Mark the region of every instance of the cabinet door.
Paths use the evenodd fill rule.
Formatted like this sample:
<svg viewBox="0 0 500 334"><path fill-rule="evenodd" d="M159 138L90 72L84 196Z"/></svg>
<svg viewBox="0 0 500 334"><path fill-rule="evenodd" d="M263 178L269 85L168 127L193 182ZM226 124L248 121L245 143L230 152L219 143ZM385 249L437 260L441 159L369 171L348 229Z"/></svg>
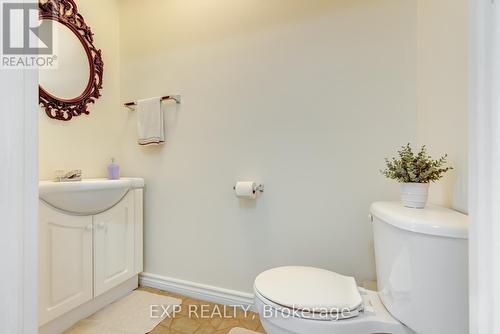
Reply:
<svg viewBox="0 0 500 334"><path fill-rule="evenodd" d="M40 201L39 208L39 221L40 225L39 236L39 322L41 326L93 298L92 285L93 277L92 254L92 217L72 216L59 212Z"/></svg>
<svg viewBox="0 0 500 334"><path fill-rule="evenodd" d="M133 192L129 192L116 206L105 212L94 216L93 220L94 230L94 298L127 280L135 275L134 264L134 201L134 196Z"/></svg>

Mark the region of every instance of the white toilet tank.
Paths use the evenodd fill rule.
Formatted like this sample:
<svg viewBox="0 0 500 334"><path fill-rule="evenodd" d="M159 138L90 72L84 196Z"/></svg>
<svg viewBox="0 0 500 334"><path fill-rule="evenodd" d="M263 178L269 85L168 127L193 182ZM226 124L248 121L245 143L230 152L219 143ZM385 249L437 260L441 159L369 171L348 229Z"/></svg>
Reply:
<svg viewBox="0 0 500 334"><path fill-rule="evenodd" d="M377 202L372 205L371 211L374 233L375 254L379 294L382 301L388 310L394 317L419 334L455 334L468 333L468 217L450 209L429 205L424 209L412 209L403 207L400 202Z"/></svg>

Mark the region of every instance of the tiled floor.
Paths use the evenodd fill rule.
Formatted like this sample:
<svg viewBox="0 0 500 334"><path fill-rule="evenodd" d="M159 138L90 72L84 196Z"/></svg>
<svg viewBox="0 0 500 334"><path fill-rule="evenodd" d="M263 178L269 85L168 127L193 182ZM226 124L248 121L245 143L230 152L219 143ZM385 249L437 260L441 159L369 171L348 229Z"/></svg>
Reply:
<svg viewBox="0 0 500 334"><path fill-rule="evenodd" d="M168 318L162 321L150 334L227 334L232 328L239 327L255 331L261 333L266 333L261 325L258 314L251 312L245 313L242 309L226 308L222 305L196 300L183 296L151 288L142 287L141 290L182 299L181 310L172 318Z"/></svg>

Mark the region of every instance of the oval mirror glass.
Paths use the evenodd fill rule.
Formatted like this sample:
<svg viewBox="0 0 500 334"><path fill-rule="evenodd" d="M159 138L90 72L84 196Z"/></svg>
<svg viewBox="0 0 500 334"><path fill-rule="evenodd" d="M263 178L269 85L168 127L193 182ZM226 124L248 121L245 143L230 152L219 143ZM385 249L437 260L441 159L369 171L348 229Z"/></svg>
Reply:
<svg viewBox="0 0 500 334"><path fill-rule="evenodd" d="M84 46L76 34L68 27L56 21L52 21L53 33L53 38L54 54L57 58L55 68L41 70L39 74L40 86L48 93L57 98L64 100L69 100L76 99L84 93L91 79L91 68L89 63L89 59Z"/></svg>

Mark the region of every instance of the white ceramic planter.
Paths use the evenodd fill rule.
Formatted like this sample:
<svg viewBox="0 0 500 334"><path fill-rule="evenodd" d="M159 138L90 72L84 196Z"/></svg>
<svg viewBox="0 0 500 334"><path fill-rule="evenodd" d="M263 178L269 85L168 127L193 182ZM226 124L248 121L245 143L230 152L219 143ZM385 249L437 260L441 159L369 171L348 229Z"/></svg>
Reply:
<svg viewBox="0 0 500 334"><path fill-rule="evenodd" d="M421 209L424 208L427 202L428 196L429 183L401 183L401 196L402 202L405 207Z"/></svg>

